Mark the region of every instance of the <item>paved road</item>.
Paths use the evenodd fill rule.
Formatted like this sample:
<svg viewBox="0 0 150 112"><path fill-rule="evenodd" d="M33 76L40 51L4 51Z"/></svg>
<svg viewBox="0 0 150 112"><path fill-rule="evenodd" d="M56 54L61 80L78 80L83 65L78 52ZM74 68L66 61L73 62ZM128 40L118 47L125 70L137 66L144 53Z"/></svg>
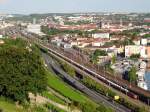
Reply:
<svg viewBox="0 0 150 112"><path fill-rule="evenodd" d="M66 73L54 62L52 58L50 58L47 54L43 54L44 60L45 58L45 63L46 63L49 70L51 70L51 67L60 74L62 74L60 75L64 78L76 88L81 91L88 95L88 96L98 103L102 103L107 106L114 108L116 111L117 112L130 112L132 111L127 108L119 104L114 102L114 103L110 101L108 101L108 99L102 95L96 92L91 90L75 79L70 76Z"/></svg>

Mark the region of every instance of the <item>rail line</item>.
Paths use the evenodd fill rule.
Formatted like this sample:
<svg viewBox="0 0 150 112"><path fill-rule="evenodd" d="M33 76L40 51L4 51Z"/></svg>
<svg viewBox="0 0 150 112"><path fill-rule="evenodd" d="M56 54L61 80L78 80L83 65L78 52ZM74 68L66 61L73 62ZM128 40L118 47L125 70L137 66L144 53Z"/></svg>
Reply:
<svg viewBox="0 0 150 112"><path fill-rule="evenodd" d="M66 57L59 53L58 53L55 51L45 46L41 45L43 47L47 49L51 52L60 57L67 61L80 68L89 73L94 75L100 79L104 81L107 81L110 85L115 86L119 88L125 92L129 92L129 90L125 88L124 88L121 86L117 84L116 84L113 82L109 80L95 72L91 70L90 70L82 65L81 65L74 61Z"/></svg>
<svg viewBox="0 0 150 112"><path fill-rule="evenodd" d="M137 89L140 89L140 90L136 91L136 89L130 88L129 89L124 87L122 83L120 85L116 83L109 79L108 79L105 77L99 74L94 71L93 71L82 65L63 55L48 47L41 44L39 45L51 52L67 61L72 64L83 70L93 76L96 77L103 82L107 84L108 84L114 88L119 90L120 91L124 93L130 97L136 99L138 99L143 102L147 104L149 104L149 101L147 101L148 100L150 100L147 98L150 98L150 94L149 92L145 92L147 93L146 96L147 97L143 96L142 95L142 99L138 98L138 95L142 94L140 92L142 91L139 91L142 89L138 88L137 86ZM145 97L146 99L147 100L145 102ZM142 100L143 98L144 100Z"/></svg>

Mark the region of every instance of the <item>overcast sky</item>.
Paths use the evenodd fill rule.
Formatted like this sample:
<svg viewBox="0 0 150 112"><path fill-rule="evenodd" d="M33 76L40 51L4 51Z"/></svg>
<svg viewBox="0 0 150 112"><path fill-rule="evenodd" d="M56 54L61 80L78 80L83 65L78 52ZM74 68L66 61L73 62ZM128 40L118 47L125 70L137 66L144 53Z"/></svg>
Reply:
<svg viewBox="0 0 150 112"><path fill-rule="evenodd" d="M20 13L24 14L35 13L44 13L69 12L105 12L103 11L112 12L150 12L150 0L0 0L0 13Z"/></svg>

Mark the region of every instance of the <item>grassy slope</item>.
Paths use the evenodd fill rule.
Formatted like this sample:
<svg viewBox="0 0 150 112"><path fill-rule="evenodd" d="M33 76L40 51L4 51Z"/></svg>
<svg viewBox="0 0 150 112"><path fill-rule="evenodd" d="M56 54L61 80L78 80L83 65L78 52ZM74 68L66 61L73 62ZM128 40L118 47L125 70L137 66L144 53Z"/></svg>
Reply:
<svg viewBox="0 0 150 112"><path fill-rule="evenodd" d="M10 102L8 102L4 100L0 99L0 109L3 109L4 111L5 112L26 112L22 109L20 109L15 106L16 105Z"/></svg>
<svg viewBox="0 0 150 112"><path fill-rule="evenodd" d="M48 73L48 86L49 86L64 96L74 101L83 102L81 103L88 102L92 103L96 105L94 102L89 99L84 95L78 91L74 89L68 85L56 76L50 73Z"/></svg>
<svg viewBox="0 0 150 112"><path fill-rule="evenodd" d="M41 107L41 108L45 110L40 111L42 109L39 109L40 107L40 105L38 109L38 107L36 107L28 108L28 110L26 109L17 108L16 105L10 102L6 101L0 99L0 109L1 109L5 112L47 112L49 111L45 108L47 107L42 106ZM50 104L48 104L48 107L51 108L52 108L60 112L66 112Z"/></svg>
<svg viewBox="0 0 150 112"><path fill-rule="evenodd" d="M53 101L64 105L65 103L66 102L53 94L46 91L42 93L42 95L52 100Z"/></svg>
<svg viewBox="0 0 150 112"><path fill-rule="evenodd" d="M56 76L50 73L48 73L48 85L52 88L53 88L61 94L65 96L66 97L67 97L72 100L80 102L90 102L94 104L95 106L96 104L83 95L83 94L76 90L71 87L64 82ZM0 109L3 109L4 111L5 112L24 112L26 111L22 109L18 109L13 103L5 101L5 100L0 99ZM50 96L48 95L50 99L59 103L63 103L61 104L66 103L64 102L60 99L57 98L53 96ZM46 96L46 93L45 94Z"/></svg>
<svg viewBox="0 0 150 112"><path fill-rule="evenodd" d="M82 93L81 93L70 86L64 82L58 77L50 73L49 72L47 77L48 79L48 86L49 86L55 90L59 93L68 98L74 101L77 101L82 103L89 102L96 106L98 106L97 104L88 98ZM5 112L28 112L24 110L19 108L19 110L15 105L15 104L9 102L3 101L5 100L0 99L0 109L3 109L4 111ZM50 99L57 102L61 104L63 104L66 102L63 102L61 98L60 100L59 98L52 95L47 95L49 94L45 93L45 96L49 96Z"/></svg>

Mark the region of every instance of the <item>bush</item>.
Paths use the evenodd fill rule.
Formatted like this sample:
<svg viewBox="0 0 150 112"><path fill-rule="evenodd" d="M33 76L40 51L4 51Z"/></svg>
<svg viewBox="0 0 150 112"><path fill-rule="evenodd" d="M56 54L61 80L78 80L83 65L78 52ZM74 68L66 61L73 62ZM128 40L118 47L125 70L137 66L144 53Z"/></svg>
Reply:
<svg viewBox="0 0 150 112"><path fill-rule="evenodd" d="M128 80L133 83L135 83L137 80L136 72L136 68L134 67L132 67L130 71L128 73Z"/></svg>
<svg viewBox="0 0 150 112"><path fill-rule="evenodd" d="M97 51L96 49L94 53L90 55L91 60L93 63L97 63L98 56L107 56L107 52L106 51L97 49Z"/></svg>
<svg viewBox="0 0 150 112"><path fill-rule="evenodd" d="M44 105L46 106L45 107L49 109L47 110L51 110L53 112L66 112L62 110L48 103Z"/></svg>
<svg viewBox="0 0 150 112"><path fill-rule="evenodd" d="M134 112L147 112L147 110L143 107L139 107L131 103L125 99L123 98L121 98L117 101L121 104L122 104L128 108L129 108Z"/></svg>
<svg viewBox="0 0 150 112"><path fill-rule="evenodd" d="M80 110L81 108L82 112L96 112L96 106L95 106L90 103L81 103L80 106Z"/></svg>
<svg viewBox="0 0 150 112"><path fill-rule="evenodd" d="M140 58L140 54L132 54L130 57L130 59L137 60Z"/></svg>
<svg viewBox="0 0 150 112"><path fill-rule="evenodd" d="M80 104L80 108L82 111L83 112L114 112L114 110L110 109L112 108L107 107L102 104L98 104L98 106L96 106L90 103L82 103L84 104Z"/></svg>
<svg viewBox="0 0 150 112"><path fill-rule="evenodd" d="M61 62L62 67L65 72L74 77L76 75L75 70L75 69L66 63L65 62Z"/></svg>
<svg viewBox="0 0 150 112"><path fill-rule="evenodd" d="M111 90L103 85L100 84L96 82L92 79L88 77L85 76L82 81L82 83L83 83L88 87L98 92L99 93L106 95L107 95L112 98L117 94L115 93Z"/></svg>
<svg viewBox="0 0 150 112"><path fill-rule="evenodd" d="M35 107L34 111L37 112L47 112L45 108L41 107Z"/></svg>
<svg viewBox="0 0 150 112"><path fill-rule="evenodd" d="M111 108L105 107L105 106L101 104L100 103L98 107L97 107L95 112L114 112Z"/></svg>

